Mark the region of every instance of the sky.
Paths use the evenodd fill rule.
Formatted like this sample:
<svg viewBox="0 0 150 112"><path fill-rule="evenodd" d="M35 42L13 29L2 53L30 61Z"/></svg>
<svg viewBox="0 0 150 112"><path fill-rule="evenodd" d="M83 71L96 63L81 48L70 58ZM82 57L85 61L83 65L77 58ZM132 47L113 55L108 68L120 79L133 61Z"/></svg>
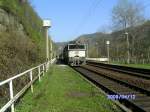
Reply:
<svg viewBox="0 0 150 112"><path fill-rule="evenodd" d="M63 42L72 40L83 34L87 34L94 33L98 31L109 31L109 27L111 23L111 14L112 8L116 5L118 0L30 0L31 4L35 10L42 19L50 19L52 23L52 27L49 29L49 33L51 36L53 41L58 42ZM145 5L145 11L144 15L146 18L150 18L150 1L148 0L134 0L137 2L143 4L144 7Z"/></svg>

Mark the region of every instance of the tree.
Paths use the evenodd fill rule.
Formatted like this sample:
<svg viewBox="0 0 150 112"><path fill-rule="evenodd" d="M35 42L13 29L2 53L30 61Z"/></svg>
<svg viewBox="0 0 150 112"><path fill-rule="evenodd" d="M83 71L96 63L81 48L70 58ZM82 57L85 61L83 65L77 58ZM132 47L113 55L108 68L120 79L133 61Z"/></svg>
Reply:
<svg viewBox="0 0 150 112"><path fill-rule="evenodd" d="M129 27L134 27L141 24L142 22L143 24L144 18L143 13L143 9L144 9L141 4L135 3L136 2L131 2L128 0L118 0L118 1L117 5L113 7L112 12L112 19L113 25L116 31L117 30L125 29Z"/></svg>
<svg viewBox="0 0 150 112"><path fill-rule="evenodd" d="M134 56L133 57L134 53L134 49L135 45L134 44L135 42L136 32L130 32L126 33L128 29L129 30L132 30L135 26L140 25L144 22L143 9L142 5L132 1L132 2L128 0L118 0L118 2L116 6L115 5L112 11L112 18L113 26L115 29L116 30L124 30L124 34L128 34L126 35L127 37L127 56L128 54L127 62L130 63L130 59L131 55L130 57L131 54L133 58ZM132 39L132 44L130 45L131 42L130 42ZM132 52L132 54L129 53ZM128 37L129 36L131 37Z"/></svg>

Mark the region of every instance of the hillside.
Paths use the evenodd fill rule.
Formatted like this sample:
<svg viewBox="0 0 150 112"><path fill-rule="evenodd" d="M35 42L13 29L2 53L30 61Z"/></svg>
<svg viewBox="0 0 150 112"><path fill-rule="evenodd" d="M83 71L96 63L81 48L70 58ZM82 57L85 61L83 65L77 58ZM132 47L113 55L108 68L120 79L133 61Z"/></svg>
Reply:
<svg viewBox="0 0 150 112"><path fill-rule="evenodd" d="M3 80L9 77L11 76L9 75L14 75L21 72L28 68L44 61L44 55L43 51L45 51L44 48L44 42L43 34L41 30L42 22L41 20L35 12L28 2L19 0L1 0L0 3L0 69L0 80Z"/></svg>
<svg viewBox="0 0 150 112"><path fill-rule="evenodd" d="M125 35L123 29L122 31L114 32L110 34L98 33L83 35L77 38L76 41L79 41L87 43L89 46L89 56L92 57L105 57L107 56L106 49L106 40L110 40L110 51L111 61L115 61L124 62L126 61L127 53L127 43ZM131 62L134 63L146 63L150 62L150 37L150 21L148 21L141 25L133 28L129 28L128 27L127 32L129 32L130 54L131 56Z"/></svg>
<svg viewBox="0 0 150 112"><path fill-rule="evenodd" d="M45 43L44 32L42 28L42 21L41 19L34 10L31 6L29 2L26 0L0 0L0 81L4 80L24 71L28 69L41 63L45 62ZM22 87L25 83L25 82L29 80L27 77L23 77L19 80L16 80L16 82L14 82L14 86L18 89ZM3 96L2 95L6 97L6 99L8 98L5 91L1 92L1 90L4 88L0 88L0 96ZM0 101L6 101L1 99L0 99Z"/></svg>

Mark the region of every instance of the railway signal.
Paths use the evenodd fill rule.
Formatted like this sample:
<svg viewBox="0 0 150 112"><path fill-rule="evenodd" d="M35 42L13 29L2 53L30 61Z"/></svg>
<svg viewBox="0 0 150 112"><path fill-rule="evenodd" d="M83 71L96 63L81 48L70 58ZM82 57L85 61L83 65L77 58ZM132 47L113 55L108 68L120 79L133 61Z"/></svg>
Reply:
<svg viewBox="0 0 150 112"><path fill-rule="evenodd" d="M108 64L110 61L110 56L109 49L110 41L106 41L107 48L107 52Z"/></svg>
<svg viewBox="0 0 150 112"><path fill-rule="evenodd" d="M130 57L129 44L129 35L128 37L129 33L127 32L123 33L126 35L127 41L126 39L127 43L127 62L129 65L130 61Z"/></svg>

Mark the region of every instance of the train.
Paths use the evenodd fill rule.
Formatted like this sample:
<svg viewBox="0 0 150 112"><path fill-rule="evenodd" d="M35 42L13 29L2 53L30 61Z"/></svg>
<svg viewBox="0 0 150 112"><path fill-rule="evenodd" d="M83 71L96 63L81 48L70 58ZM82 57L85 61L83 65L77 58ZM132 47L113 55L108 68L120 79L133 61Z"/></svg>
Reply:
<svg viewBox="0 0 150 112"><path fill-rule="evenodd" d="M87 49L86 44L76 43L72 44L68 44L64 47L63 54L63 58L65 62L66 63L71 66L79 66L86 63L86 61Z"/></svg>

